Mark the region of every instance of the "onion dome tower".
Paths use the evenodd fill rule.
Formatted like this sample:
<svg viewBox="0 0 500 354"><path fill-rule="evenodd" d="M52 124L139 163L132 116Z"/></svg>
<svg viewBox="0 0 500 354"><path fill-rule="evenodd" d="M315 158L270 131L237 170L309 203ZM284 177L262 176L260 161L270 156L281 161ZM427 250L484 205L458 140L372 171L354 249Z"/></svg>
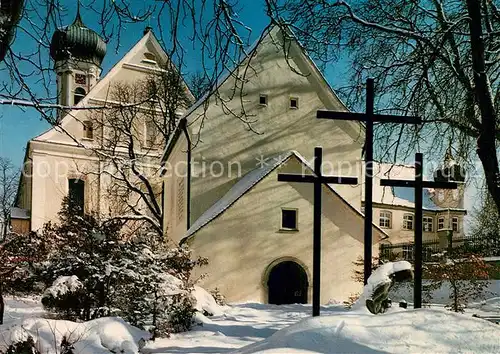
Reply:
<svg viewBox="0 0 500 354"><path fill-rule="evenodd" d="M89 28L83 23L80 12L80 2L78 1L77 13L75 19L71 25L59 28L55 32L52 37L50 48L50 54L55 62L55 69L57 76L57 83L58 103L62 105L70 106L78 104L78 103L98 81L102 70L101 64L106 53L106 42L94 31Z"/></svg>

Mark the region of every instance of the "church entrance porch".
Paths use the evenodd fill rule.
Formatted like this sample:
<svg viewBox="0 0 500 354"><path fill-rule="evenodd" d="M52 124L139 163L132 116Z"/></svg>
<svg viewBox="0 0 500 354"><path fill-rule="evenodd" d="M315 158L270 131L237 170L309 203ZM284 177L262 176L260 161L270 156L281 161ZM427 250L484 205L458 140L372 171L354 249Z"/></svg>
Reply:
<svg viewBox="0 0 500 354"><path fill-rule="evenodd" d="M269 274L267 285L268 285L268 303L280 305L283 304L292 304L296 303L303 304L307 303L308 283L307 275L302 266L292 261L283 261L273 266Z"/></svg>

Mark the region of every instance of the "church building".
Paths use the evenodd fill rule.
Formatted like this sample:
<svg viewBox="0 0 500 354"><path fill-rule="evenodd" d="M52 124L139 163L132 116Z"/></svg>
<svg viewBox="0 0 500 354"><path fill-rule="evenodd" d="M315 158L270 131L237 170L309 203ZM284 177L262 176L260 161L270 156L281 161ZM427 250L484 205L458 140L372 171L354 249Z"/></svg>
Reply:
<svg viewBox="0 0 500 354"><path fill-rule="evenodd" d="M166 237L176 242L188 244L198 256L207 257L209 264L198 271L206 274L201 285L208 289L218 288L229 301L253 301L277 303L311 302L313 185L278 182L277 174L281 172L312 174L314 146L323 146L324 174L360 176L364 130L358 122L317 120L317 109L346 110L319 70L290 33L283 33L276 26L265 32L239 67L220 80L216 89L219 95L208 93L186 112L175 134L168 144L164 156L165 173L164 188L164 225ZM361 289L362 285L353 280L353 262L363 254L363 215L361 211L361 183L357 185L323 185L321 301L342 300ZM373 227L374 255L378 250L378 243L388 239L388 234L375 223ZM243 91L232 99L222 100L229 97L240 82L245 82ZM249 118L236 118L229 110L236 112L246 111Z"/></svg>
<svg viewBox="0 0 500 354"><path fill-rule="evenodd" d="M219 289L229 302L254 301L274 304L311 302L312 277L313 185L278 181L277 173L313 174L313 153L316 146L323 147L323 174L358 177L358 185L322 185L322 224L321 303L345 299L361 290L363 284L353 281L354 264L363 254L363 173L362 146L364 142L364 127L359 122L323 120L316 119L316 111L320 109L343 111L347 110L314 63L291 33L283 33L278 27L271 27L261 37L238 67L221 79L213 90L205 95L186 112L164 153L164 228L166 237L182 244L187 244L198 256L208 257L208 266L198 271L206 289ZM411 240L414 202L392 189L385 191L379 186L380 177L387 178L388 165L379 163L376 167L373 236L373 255L377 256L381 245ZM433 216L433 230L442 228L441 217L450 211L463 222L463 191L461 205L443 205L438 197L430 197L436 204L426 206L425 217ZM413 168L395 166L389 178L414 178ZM384 221L389 212L392 218L388 224ZM244 118L233 112L247 112ZM431 191L438 196L441 191Z"/></svg>
<svg viewBox="0 0 500 354"><path fill-rule="evenodd" d="M53 35L49 53L54 61L54 75L56 75L58 104L75 109L60 110L56 125L27 142L22 174L14 208L11 214L11 226L14 232L38 231L49 221L57 221L63 197L70 196L79 203L82 210L87 213L92 212L101 215L110 215L111 203L107 190L112 182L112 167L99 157L98 151L104 151L102 136L112 133L105 124L97 124L95 111L85 107L100 107L116 104L110 94L117 84L136 83L162 71L162 65L168 61L167 55L150 29L146 28L142 37L111 69L105 76L101 77L101 65L106 53L106 43L98 34L84 24L79 9L72 24L58 29ZM154 147L148 139L150 126L145 120L137 127L136 146L140 153L155 160L157 165L162 153L162 146ZM106 116L106 110L100 110L99 116ZM161 180L158 175L158 188L161 193Z"/></svg>

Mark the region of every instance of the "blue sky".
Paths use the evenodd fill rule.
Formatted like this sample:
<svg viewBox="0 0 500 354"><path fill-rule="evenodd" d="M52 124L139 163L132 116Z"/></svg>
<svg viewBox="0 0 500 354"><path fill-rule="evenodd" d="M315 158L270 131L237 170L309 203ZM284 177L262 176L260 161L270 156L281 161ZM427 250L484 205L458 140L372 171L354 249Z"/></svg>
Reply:
<svg viewBox="0 0 500 354"><path fill-rule="evenodd" d="M8 157L17 165L21 166L27 141L43 132L49 128L49 124L42 120L40 113L34 109L11 106L0 106L0 157ZM124 24L119 48L116 48L118 41L113 37L108 44L108 50L103 62L103 75L141 38L144 28L148 23ZM240 7L239 16L253 31L250 37L250 41L254 41L268 22L261 1L244 1L245 5ZM22 31L18 31L12 48L16 53L29 52L35 50L37 46L33 39L26 35ZM186 61L186 66L182 71L190 73L199 71L199 59L196 55L196 51L190 44L186 43L186 48L189 52ZM97 16L90 10L82 6L81 14L84 22L88 27L98 30L100 27L97 22ZM63 17L62 24L70 24L75 17L77 0L69 0L74 2L76 6L68 6L67 14ZM47 93L43 91L43 86L33 80L30 88L42 97L48 97ZM10 80L9 75L5 70L0 70L0 80L4 82ZM55 87L55 74L51 74L54 81L50 84L51 91L49 95L54 95ZM155 19L149 22L158 37L159 33ZM143 6L141 0L133 1L139 10ZM50 60L47 48L42 55L45 60ZM26 72L30 71L29 66L25 65L20 67ZM21 20L21 26L26 25L26 19ZM4 69L4 63L0 63L0 69ZM164 37L169 36L165 32ZM81 2L85 5L85 1Z"/></svg>

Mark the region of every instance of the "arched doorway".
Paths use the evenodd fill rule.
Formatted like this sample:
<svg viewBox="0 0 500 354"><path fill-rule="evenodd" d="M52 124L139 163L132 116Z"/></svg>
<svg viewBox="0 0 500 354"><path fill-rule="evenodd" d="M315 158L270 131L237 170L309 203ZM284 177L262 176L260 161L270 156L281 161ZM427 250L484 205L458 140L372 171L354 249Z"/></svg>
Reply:
<svg viewBox="0 0 500 354"><path fill-rule="evenodd" d="M291 261L284 261L275 265L270 271L268 279L268 303L280 305L282 304L307 303L308 279L305 271L298 263Z"/></svg>

